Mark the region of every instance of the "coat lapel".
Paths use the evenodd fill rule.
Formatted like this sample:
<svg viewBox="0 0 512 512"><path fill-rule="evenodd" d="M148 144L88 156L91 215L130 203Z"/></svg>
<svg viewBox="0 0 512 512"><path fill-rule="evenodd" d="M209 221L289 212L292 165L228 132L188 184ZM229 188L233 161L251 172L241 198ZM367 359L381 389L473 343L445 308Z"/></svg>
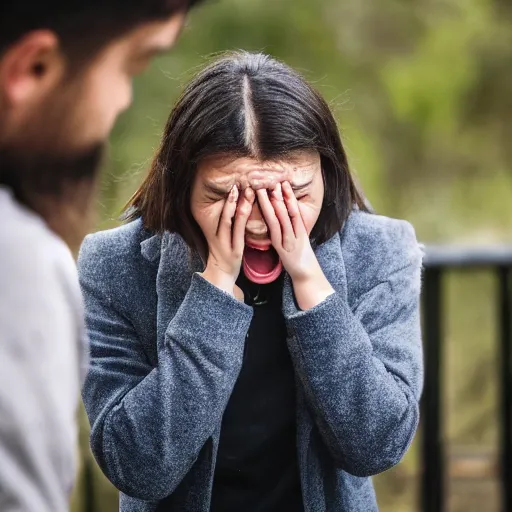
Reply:
<svg viewBox="0 0 512 512"><path fill-rule="evenodd" d="M190 286L193 273L202 270L202 262L197 253L192 253L184 241L179 235L167 232L162 235L154 235L141 243L141 252L143 257L151 263L158 266L156 281L157 307L157 349L163 341L169 323L175 315L185 296Z"/></svg>

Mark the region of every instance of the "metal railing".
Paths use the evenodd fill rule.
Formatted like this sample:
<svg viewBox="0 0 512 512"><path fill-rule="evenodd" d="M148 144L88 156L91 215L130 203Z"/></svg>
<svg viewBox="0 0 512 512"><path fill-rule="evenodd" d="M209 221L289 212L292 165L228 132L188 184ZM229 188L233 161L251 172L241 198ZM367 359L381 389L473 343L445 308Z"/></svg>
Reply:
<svg viewBox="0 0 512 512"><path fill-rule="evenodd" d="M500 392L499 415L500 422L499 429L500 437L499 456L501 507L501 512L512 512L512 247L454 248L434 246L427 249L423 284L423 314L425 373L425 384L422 402L422 475L420 499L422 512L444 512L446 508L445 492L446 472L446 453L443 432L442 401L443 382L442 377L443 359L442 354L444 309L443 298L443 277L447 271L457 269L487 269L495 274L498 306L496 319L499 335L500 366L499 370Z"/></svg>

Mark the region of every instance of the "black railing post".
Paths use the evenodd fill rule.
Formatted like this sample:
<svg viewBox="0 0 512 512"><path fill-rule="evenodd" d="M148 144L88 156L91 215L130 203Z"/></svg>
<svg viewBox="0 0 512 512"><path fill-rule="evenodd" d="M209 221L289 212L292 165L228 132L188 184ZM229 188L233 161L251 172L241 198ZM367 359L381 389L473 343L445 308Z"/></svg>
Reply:
<svg viewBox="0 0 512 512"><path fill-rule="evenodd" d="M423 307L425 374L425 384L422 401L422 471L421 494L421 511L426 512L443 512L444 502L444 453L442 427L442 399L441 395L442 383L442 356L441 352L442 326L442 270L438 267L427 267L424 274L423 297Z"/></svg>
<svg viewBox="0 0 512 512"><path fill-rule="evenodd" d="M502 504L501 511L506 512L512 512L512 318L512 267L498 267L497 271L498 283L498 322L500 341L500 379L501 383L500 390L501 394L500 409L500 459Z"/></svg>

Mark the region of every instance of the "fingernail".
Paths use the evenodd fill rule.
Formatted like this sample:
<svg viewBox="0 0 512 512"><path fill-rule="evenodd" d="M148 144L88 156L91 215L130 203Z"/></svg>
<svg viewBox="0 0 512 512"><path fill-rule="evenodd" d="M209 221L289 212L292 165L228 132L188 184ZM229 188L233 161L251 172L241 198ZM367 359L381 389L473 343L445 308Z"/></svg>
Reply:
<svg viewBox="0 0 512 512"><path fill-rule="evenodd" d="M237 201L237 200L239 196L238 188L235 184L231 190L230 196L230 200L233 202Z"/></svg>

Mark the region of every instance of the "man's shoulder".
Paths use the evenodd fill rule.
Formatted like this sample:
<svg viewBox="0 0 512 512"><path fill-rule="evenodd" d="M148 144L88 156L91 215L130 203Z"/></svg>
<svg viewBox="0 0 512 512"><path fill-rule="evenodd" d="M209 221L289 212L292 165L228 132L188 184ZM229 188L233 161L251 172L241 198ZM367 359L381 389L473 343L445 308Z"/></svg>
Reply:
<svg viewBox="0 0 512 512"><path fill-rule="evenodd" d="M73 420L79 393L79 365L82 358L79 348L81 327L81 316L76 271L71 253L63 241L52 232L42 219L18 203L7 190L0 187L0 284L0 388L3 410L7 411L0 423L0 434L7 450L3 450L0 478L5 477L13 483L10 489L26 498L27 509L34 510L41 502L38 490L44 491L51 510L64 510L65 496L60 487L69 484L74 470L73 445L76 434ZM29 474L38 488L36 493L29 485L29 479L11 479L22 470ZM36 456L45 463L39 468L46 473L37 474L28 462ZM78 293L73 297L68 293L73 290ZM46 485L51 480L51 488Z"/></svg>
<svg viewBox="0 0 512 512"><path fill-rule="evenodd" d="M67 362L75 358L76 349L71 341L79 338L82 320L82 306L75 264L70 250L62 240L52 232L43 220L19 204L10 196L0 192L0 213L2 220L0 227L0 252L1 256L0 275L0 321L5 341L9 336L20 347L24 345L27 350L37 350L43 360L53 348L57 358L59 350L69 355Z"/></svg>
<svg viewBox="0 0 512 512"><path fill-rule="evenodd" d="M34 285L51 280L58 274L65 274L73 273L74 264L70 250L62 240L55 234L51 230L41 218L21 205L8 193L4 189L0 189L0 217L2 221L0 225L0 249L2 256L2 264L0 268L0 273L5 277L1 280L5 283L23 276L23 281L32 280Z"/></svg>

